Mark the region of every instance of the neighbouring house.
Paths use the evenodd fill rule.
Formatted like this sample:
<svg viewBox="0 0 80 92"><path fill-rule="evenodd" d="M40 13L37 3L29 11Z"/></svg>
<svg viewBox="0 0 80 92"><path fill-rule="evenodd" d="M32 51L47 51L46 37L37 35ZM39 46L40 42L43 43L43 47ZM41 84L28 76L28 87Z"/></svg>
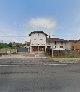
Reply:
<svg viewBox="0 0 80 92"><path fill-rule="evenodd" d="M71 50L73 50L80 51L80 40L69 40L69 41L71 44Z"/></svg>
<svg viewBox="0 0 80 92"><path fill-rule="evenodd" d="M12 42L12 46L19 47L23 46L23 44L21 43Z"/></svg>
<svg viewBox="0 0 80 92"><path fill-rule="evenodd" d="M69 41L67 40L56 38L50 38L50 35L49 38L47 37L48 35L42 31L34 31L29 34L30 38L30 52L46 52L46 49L49 48L53 48L55 50L70 50L71 49L71 45Z"/></svg>
<svg viewBox="0 0 80 92"><path fill-rule="evenodd" d="M35 50L35 52L38 51L42 52L45 51L46 53L46 40L48 35L42 31L34 31L29 34L30 38L30 52L34 52Z"/></svg>
<svg viewBox="0 0 80 92"><path fill-rule="evenodd" d="M58 38L47 38L47 48L53 48L53 50L70 50L71 49L71 45L68 40L66 40Z"/></svg>

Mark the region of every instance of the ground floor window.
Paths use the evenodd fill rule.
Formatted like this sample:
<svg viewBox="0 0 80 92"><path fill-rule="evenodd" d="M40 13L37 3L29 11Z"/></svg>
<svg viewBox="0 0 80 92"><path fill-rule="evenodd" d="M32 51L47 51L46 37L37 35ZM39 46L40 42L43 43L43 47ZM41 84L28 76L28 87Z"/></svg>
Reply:
<svg viewBox="0 0 80 92"><path fill-rule="evenodd" d="M63 48L63 46L60 46L60 48Z"/></svg>

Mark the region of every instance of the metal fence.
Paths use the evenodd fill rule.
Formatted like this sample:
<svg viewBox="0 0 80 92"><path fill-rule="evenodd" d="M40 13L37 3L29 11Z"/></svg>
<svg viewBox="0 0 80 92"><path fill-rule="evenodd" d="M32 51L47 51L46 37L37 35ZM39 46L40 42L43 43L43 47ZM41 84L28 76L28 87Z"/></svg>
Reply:
<svg viewBox="0 0 80 92"><path fill-rule="evenodd" d="M24 53L28 52L28 48L18 48L17 51L19 53Z"/></svg>

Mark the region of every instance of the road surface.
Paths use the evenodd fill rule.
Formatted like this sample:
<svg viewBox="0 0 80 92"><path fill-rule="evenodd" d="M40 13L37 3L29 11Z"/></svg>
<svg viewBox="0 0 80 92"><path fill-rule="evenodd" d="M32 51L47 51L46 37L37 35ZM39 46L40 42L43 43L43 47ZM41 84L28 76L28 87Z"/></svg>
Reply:
<svg viewBox="0 0 80 92"><path fill-rule="evenodd" d="M62 65L43 65L41 64L35 65L36 64L32 65L26 65L22 64L22 65L19 64L15 65L17 64L12 65L12 64L7 66L4 64L2 65L0 65L0 92L80 92L80 64L76 64ZM4 59L3 61L5 61ZM8 60L9 62L9 59ZM18 62L18 59L17 60Z"/></svg>

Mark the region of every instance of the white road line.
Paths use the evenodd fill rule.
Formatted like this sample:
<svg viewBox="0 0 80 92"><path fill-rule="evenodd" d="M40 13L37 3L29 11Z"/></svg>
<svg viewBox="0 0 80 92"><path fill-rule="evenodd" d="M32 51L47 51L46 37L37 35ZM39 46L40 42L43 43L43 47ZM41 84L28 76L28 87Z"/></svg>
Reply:
<svg viewBox="0 0 80 92"><path fill-rule="evenodd" d="M6 67L11 66L21 66L19 65L0 65L0 67L5 67L8 66Z"/></svg>
<svg viewBox="0 0 80 92"><path fill-rule="evenodd" d="M43 65L54 66L59 66L62 65L60 66L64 65L68 65L66 64L45 64Z"/></svg>
<svg viewBox="0 0 80 92"><path fill-rule="evenodd" d="M43 64L46 66L63 66L68 64ZM18 66L22 66L20 65L0 65L0 67L9 67ZM35 63L35 65L36 65L36 64Z"/></svg>
<svg viewBox="0 0 80 92"><path fill-rule="evenodd" d="M25 57L28 58L35 58L33 59L38 58L48 58L46 57Z"/></svg>

